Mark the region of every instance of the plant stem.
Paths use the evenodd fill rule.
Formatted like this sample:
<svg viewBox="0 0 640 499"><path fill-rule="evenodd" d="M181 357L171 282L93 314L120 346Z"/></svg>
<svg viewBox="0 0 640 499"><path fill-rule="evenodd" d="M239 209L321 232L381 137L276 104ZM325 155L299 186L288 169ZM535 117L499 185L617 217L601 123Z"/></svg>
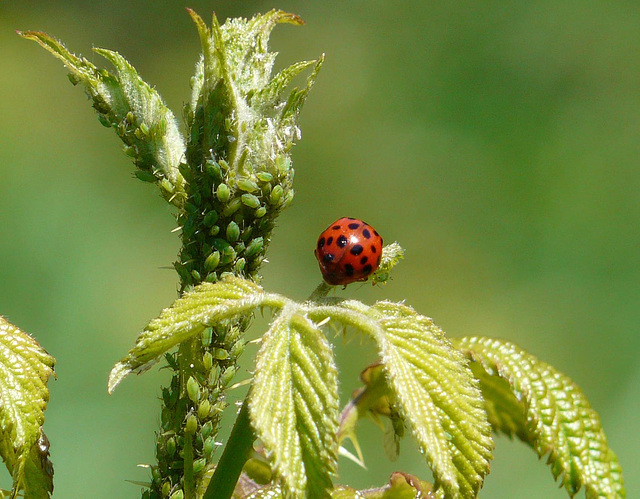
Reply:
<svg viewBox="0 0 640 499"><path fill-rule="evenodd" d="M233 493L244 465L250 456L255 436L250 424L248 409L248 400L249 394L244 401L222 455L205 493L202 499L229 499Z"/></svg>

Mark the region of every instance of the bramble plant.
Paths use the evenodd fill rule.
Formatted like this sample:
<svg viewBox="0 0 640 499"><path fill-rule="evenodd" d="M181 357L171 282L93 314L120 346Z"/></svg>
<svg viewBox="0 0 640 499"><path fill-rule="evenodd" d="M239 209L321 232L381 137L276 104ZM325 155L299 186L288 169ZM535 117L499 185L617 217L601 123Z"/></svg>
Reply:
<svg viewBox="0 0 640 499"><path fill-rule="evenodd" d="M299 62L271 76L275 55L266 49L271 31L277 23L303 24L297 16L275 10L251 19L231 19L221 26L214 16L210 27L192 10L203 51L192 80L192 95L184 110L185 134L157 92L140 78L134 68L115 51L94 49L116 67L113 74L68 51L59 41L41 32L18 32L23 37L37 42L68 66L71 81L84 87L103 126L114 128L135 165L137 178L157 185L163 198L174 207L183 243L175 267L180 279L180 297L146 326L129 352L113 367L107 384L110 394L129 373L140 372L163 358L173 375L163 393L155 462L142 498L289 498L476 497L489 470L493 446L492 431L519 437L541 457L547 455L552 473L573 497L583 487L587 497L625 497L622 475L616 456L608 446L599 419L578 387L568 377L509 342L483 337L448 339L440 328L405 304L383 301L373 304L327 296L332 287L324 282L302 303L261 288L259 273L278 214L293 200L291 148L299 137L298 116L324 60ZM53 469L48 458L48 443L42 429L48 393L46 386L55 362L31 337L0 318L0 452L13 478L11 497L48 498L53 490ZM355 433L359 419L367 416L386 421L391 453L407 430L416 440L434 477L431 483L399 471L378 488L361 491L332 483L340 453L362 464L363 460ZM362 371L363 386L340 412L337 369L326 333L334 330L369 335L378 346L380 361ZM219 456L220 420L246 339L242 336L256 310L270 309L275 317L261 339L250 388L223 451ZM384 247L380 265L369 281L383 284L404 253L395 242ZM306 70L308 77L301 89L288 90L293 79ZM354 444L355 455L341 446L347 438Z"/></svg>

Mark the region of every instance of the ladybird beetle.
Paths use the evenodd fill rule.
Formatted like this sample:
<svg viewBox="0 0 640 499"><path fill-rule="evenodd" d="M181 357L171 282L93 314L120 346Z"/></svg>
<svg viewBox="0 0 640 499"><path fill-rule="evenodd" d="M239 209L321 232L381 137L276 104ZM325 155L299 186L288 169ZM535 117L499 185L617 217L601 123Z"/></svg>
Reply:
<svg viewBox="0 0 640 499"><path fill-rule="evenodd" d="M336 221L320 234L315 251L321 272L325 281L331 285L345 285L357 281L365 281L378 267L381 260L383 240L376 230L361 220L344 217Z"/></svg>

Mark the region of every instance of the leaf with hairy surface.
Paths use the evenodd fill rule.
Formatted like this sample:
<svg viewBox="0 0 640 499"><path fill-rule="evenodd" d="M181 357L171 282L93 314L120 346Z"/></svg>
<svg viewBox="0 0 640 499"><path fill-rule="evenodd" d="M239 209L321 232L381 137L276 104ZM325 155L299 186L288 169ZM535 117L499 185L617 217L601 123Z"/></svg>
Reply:
<svg viewBox="0 0 640 499"><path fill-rule="evenodd" d="M572 497L584 486L587 498L606 497L625 497L622 472L616 456L609 447L597 413L590 406L584 394L570 378L510 342L483 337L466 337L456 340L456 345L485 372L480 375L486 397L494 398L493 407L502 407L491 420L497 430L514 434L533 447L539 456L549 455L548 460L555 478L562 477L561 482ZM513 407L514 398L520 404L521 417L516 417ZM506 380L511 392L503 399L505 385L501 382Z"/></svg>
<svg viewBox="0 0 640 499"><path fill-rule="evenodd" d="M141 368L154 361L176 345L203 332L205 328L225 320L252 313L257 308L263 306L280 307L283 300L274 294L265 293L260 286L250 281L232 276L228 276L215 284L207 283L200 284L175 301L172 306L162 311L159 317L150 322L138 338L135 345L126 356L115 365L110 374L108 384L108 390L111 394L118 384L130 373Z"/></svg>
<svg viewBox="0 0 640 499"><path fill-rule="evenodd" d="M290 303L284 307L263 338L261 348L257 356L255 376L249 399L250 416L257 435L262 441L275 471L289 497L326 498L332 486L330 475L336 471L337 453L338 405L337 374L330 345L319 328L304 315L304 309L296 304Z"/></svg>
<svg viewBox="0 0 640 499"><path fill-rule="evenodd" d="M93 106L98 113L101 122L106 126L113 127L125 144L125 151L133 158L137 166L148 177L140 176L159 183L162 195L170 202L180 208L184 200L184 180L179 171L180 164L184 161L185 145L175 116L166 106L157 91L140 78L135 69L121 56L116 52L95 48L95 52L109 60L116 67L117 75L113 75L104 69L100 69L86 59L74 55L59 41L45 33L33 31L17 32L20 36L35 41L60 60L70 69L73 83L82 83L93 102Z"/></svg>
<svg viewBox="0 0 640 499"><path fill-rule="evenodd" d="M310 311L310 317L321 319L328 317L371 335L378 344L380 354L402 415L410 426L434 474L434 489L442 488L447 497L475 498L488 471L493 443L481 393L464 356L454 348L431 319L420 315L405 305L382 301L371 307L356 301L345 301L336 305L320 306Z"/></svg>
<svg viewBox="0 0 640 499"><path fill-rule="evenodd" d="M42 431L44 420L44 413L49 397L47 382L54 373L55 360L29 335L0 317L0 454L13 478L13 493L23 490L34 498L48 498L53 490L53 469L48 459L48 442Z"/></svg>

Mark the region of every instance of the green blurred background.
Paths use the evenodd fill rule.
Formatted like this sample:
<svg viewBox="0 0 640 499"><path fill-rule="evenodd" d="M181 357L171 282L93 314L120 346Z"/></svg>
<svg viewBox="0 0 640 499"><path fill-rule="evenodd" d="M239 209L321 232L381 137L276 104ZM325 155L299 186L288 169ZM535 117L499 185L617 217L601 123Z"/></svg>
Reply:
<svg viewBox="0 0 640 499"><path fill-rule="evenodd" d="M125 381L112 397L106 394L106 376L111 366L126 352L145 323L176 297L177 276L170 268L179 247L172 213L150 185L132 179L132 169L114 133L100 126L81 89L70 86L60 63L36 45L16 37L14 29L40 29L61 38L69 48L100 65L107 64L89 50L93 46L112 48L126 56L178 114L188 96L190 75L199 52L198 38L183 7L187 4L207 19L213 9L220 17L249 15L276 7L299 14L308 22L305 28L277 27L271 46L281 53L277 67L326 52L326 63L302 115L303 140L294 149L297 196L274 235L263 285L296 298L305 298L320 280L312 249L319 232L339 216L365 218L390 242L398 239L407 253L387 287L352 286L338 293L371 302L380 299L405 300L452 335L483 334L511 339L576 379L600 414L611 445L623 463L630 498L640 490L639 451L640 376L639 193L640 183L640 10L635 2L568 1L510 2L457 1L241 2L98 1L0 2L0 115L0 314L35 336L58 361L45 428L56 470L56 498L136 498L140 489L125 480L145 480L148 474L135 465L152 461L161 385L168 375L157 369ZM547 467L525 446L500 436L483 498L567 498L553 481ZM379 457L382 437L370 421L361 426L369 471L342 460L339 481L361 487L382 484L398 468L429 478L428 469L408 439L397 463ZM357 373L376 354L367 342L335 340L343 373L341 395L344 401L358 384ZM251 367L255 346L245 354L243 376Z"/></svg>

